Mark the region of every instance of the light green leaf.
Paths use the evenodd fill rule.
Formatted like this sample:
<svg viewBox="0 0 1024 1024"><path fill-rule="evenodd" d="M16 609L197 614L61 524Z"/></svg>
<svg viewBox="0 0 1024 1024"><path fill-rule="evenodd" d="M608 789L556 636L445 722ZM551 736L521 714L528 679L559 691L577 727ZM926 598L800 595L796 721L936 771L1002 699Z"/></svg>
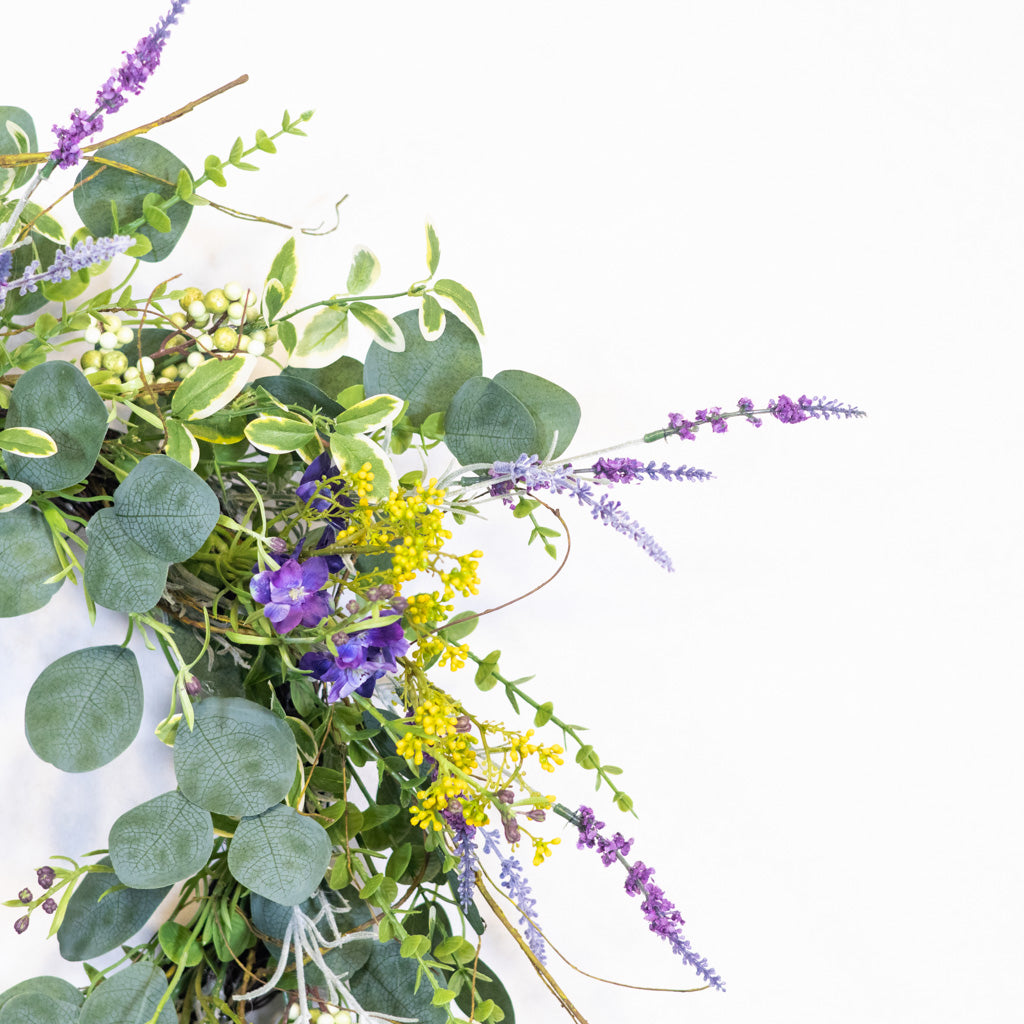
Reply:
<svg viewBox="0 0 1024 1024"><path fill-rule="evenodd" d="M289 320L281 320L276 323L276 327L278 332L278 337L289 356L293 354L298 342L298 336L297 331L293 323Z"/></svg>
<svg viewBox="0 0 1024 1024"><path fill-rule="evenodd" d="M78 1024L145 1024L151 1019L167 990L167 983L162 971L151 963L136 963L122 969L109 977L86 998ZM173 998L168 998L156 1019L156 1024L177 1024L178 1019Z"/></svg>
<svg viewBox="0 0 1024 1024"><path fill-rule="evenodd" d="M43 460L12 454L7 456L8 475L13 479L20 480L38 490L54 490L64 488L83 480L94 466L107 430L107 410L105 404L82 373L70 363L61 360L41 363L19 377L13 388L6 423L6 428L25 427L45 431L57 445L57 453Z"/></svg>
<svg viewBox="0 0 1024 1024"><path fill-rule="evenodd" d="M438 237L433 226L428 222L426 226L427 252L426 256L429 273L431 277L436 273L439 264L440 254L440 247Z"/></svg>
<svg viewBox="0 0 1024 1024"><path fill-rule="evenodd" d="M433 289L437 294L450 300L468 317L481 335L485 334L477 303L471 292L458 282L448 279L439 279L433 284Z"/></svg>
<svg viewBox="0 0 1024 1024"><path fill-rule="evenodd" d="M217 522L220 510L216 496L205 481L169 456L155 454L144 457L114 491L114 509L121 524L132 539L146 550L168 562L181 562L192 556L208 538Z"/></svg>
<svg viewBox="0 0 1024 1024"><path fill-rule="evenodd" d="M89 548L85 556L84 581L87 592L94 601L103 607L124 613L149 611L158 603L163 593L170 560L156 556L134 541L113 508L103 508L92 515L87 530Z"/></svg>
<svg viewBox="0 0 1024 1024"><path fill-rule="evenodd" d="M143 713L143 689L137 659L130 649L113 644L74 651L54 661L40 674L29 691L25 711L26 736L34 752L45 761L67 772L86 772L109 763L128 747L138 732Z"/></svg>
<svg viewBox="0 0 1024 1024"><path fill-rule="evenodd" d="M56 453L57 447L52 437L44 431L33 428L18 427L0 430L0 449L30 458L46 458Z"/></svg>
<svg viewBox="0 0 1024 1024"><path fill-rule="evenodd" d="M352 302L349 307L352 316L371 331L375 338L375 342L387 350L399 352L405 348L405 340L401 329L395 321L381 310L369 304L361 302Z"/></svg>
<svg viewBox="0 0 1024 1024"><path fill-rule="evenodd" d="M298 450L315 438L316 430L310 422L281 416L262 415L247 423L245 430L245 435L253 446L262 451L270 453L284 453Z"/></svg>
<svg viewBox="0 0 1024 1024"><path fill-rule="evenodd" d="M462 465L501 460L513 461L521 454L539 452L538 432L529 410L514 396L500 385L484 377L475 377L465 382L452 401L445 418L445 444Z"/></svg>
<svg viewBox="0 0 1024 1024"><path fill-rule="evenodd" d="M212 359L195 368L180 384L173 394L171 405L173 414L179 419L188 421L204 419L223 408L240 393L255 366L256 360L250 356L238 355L225 359Z"/></svg>
<svg viewBox="0 0 1024 1024"><path fill-rule="evenodd" d="M192 433L179 421L169 417L166 421L167 438L166 455L193 471L198 463L200 453L198 443Z"/></svg>
<svg viewBox="0 0 1024 1024"><path fill-rule="evenodd" d="M367 396L384 393L400 397L410 404L405 414L412 425L419 426L429 414L446 410L457 391L466 380L482 374L482 360L479 343L471 329L453 314L447 316L443 334L434 342L425 341L419 330L418 311L411 310L394 318L405 336L405 346L402 352L392 352L374 343L367 354L364 370L364 383Z"/></svg>
<svg viewBox="0 0 1024 1024"><path fill-rule="evenodd" d="M42 513L33 506L24 505L0 516L0 617L13 617L35 611L44 606L62 585L62 580L46 582L61 572L62 567L54 546L51 530ZM17 489L19 484L5 480L4 486Z"/></svg>
<svg viewBox="0 0 1024 1024"><path fill-rule="evenodd" d="M284 287L278 279L269 279L265 285L262 303L266 322L270 324L275 320L285 301Z"/></svg>
<svg viewBox="0 0 1024 1024"><path fill-rule="evenodd" d="M204 163L204 169L206 177L214 184L220 187L226 187L227 183L225 175L223 173L223 162L215 155L211 154L206 157Z"/></svg>
<svg viewBox="0 0 1024 1024"><path fill-rule="evenodd" d="M360 246L355 248L352 262L347 281L347 293L352 294L359 294L364 291L378 279L381 267L377 257L369 248Z"/></svg>
<svg viewBox="0 0 1024 1024"><path fill-rule="evenodd" d="M445 314L443 308L432 295L424 294L419 311L419 325L420 333L426 341L436 341L442 334L445 327Z"/></svg>
<svg viewBox="0 0 1024 1024"><path fill-rule="evenodd" d="M494 381L513 395L528 408L537 429L537 449L530 451L547 459L554 445L552 458L562 454L570 444L579 424L581 412L579 404L571 394L545 378L520 370L504 370L495 375Z"/></svg>
<svg viewBox="0 0 1024 1024"><path fill-rule="evenodd" d="M350 406L335 418L335 428L339 433L350 434L369 433L395 421L401 415L404 404L403 400L392 395L378 394Z"/></svg>
<svg viewBox="0 0 1024 1024"><path fill-rule="evenodd" d="M189 800L210 811L235 816L259 814L285 797L295 775L297 754L295 740L286 722L258 704L241 698L208 697L195 706L195 724L193 730L179 729L174 748L175 769L180 789Z"/></svg>
<svg viewBox="0 0 1024 1024"><path fill-rule="evenodd" d="M336 361L347 344L348 338L348 308L336 309L328 308L317 314L306 327L293 352L291 364L305 368L323 368Z"/></svg>
<svg viewBox="0 0 1024 1024"><path fill-rule="evenodd" d="M207 862L213 849L214 835L211 814L188 800L176 790L161 795L135 807L120 816L110 830L108 844L112 863L120 879L134 888L158 888L187 878L199 871Z"/></svg>
<svg viewBox="0 0 1024 1024"><path fill-rule="evenodd" d="M158 938L161 948L174 963L180 964L184 958L186 966L196 966L203 960L203 942L198 937L194 938L190 929L174 921L168 921L161 925L158 931Z"/></svg>
<svg viewBox="0 0 1024 1024"><path fill-rule="evenodd" d="M0 514L9 512L19 507L31 497L32 489L29 485L16 481L5 480L0 482Z"/></svg>
<svg viewBox="0 0 1024 1024"><path fill-rule="evenodd" d="M263 129L257 129L255 137L256 145L260 150L271 154L276 153L276 145Z"/></svg>
<svg viewBox="0 0 1024 1024"><path fill-rule="evenodd" d="M158 193L150 192L143 199L142 214L147 223L157 231L161 233L171 232L172 223L166 212L161 208L162 198Z"/></svg>
<svg viewBox="0 0 1024 1024"><path fill-rule="evenodd" d="M243 885L269 900L286 905L298 905L308 898L322 884L331 856L331 844L324 829L311 818L303 816L287 805L277 804L258 816L243 818L235 832L228 851L228 865L234 878Z"/></svg>
<svg viewBox="0 0 1024 1024"><path fill-rule="evenodd" d="M369 463L371 471L374 475L371 497L379 501L387 498L391 491L398 489L398 476L389 457L379 445L365 437L351 436L335 433L330 439L330 448L333 460L340 468L351 474L357 472L364 464Z"/></svg>
<svg viewBox="0 0 1024 1024"><path fill-rule="evenodd" d="M295 237L290 237L275 256L266 280L277 280L281 284L283 291L282 302L286 301L292 294L297 276L297 260L295 254Z"/></svg>

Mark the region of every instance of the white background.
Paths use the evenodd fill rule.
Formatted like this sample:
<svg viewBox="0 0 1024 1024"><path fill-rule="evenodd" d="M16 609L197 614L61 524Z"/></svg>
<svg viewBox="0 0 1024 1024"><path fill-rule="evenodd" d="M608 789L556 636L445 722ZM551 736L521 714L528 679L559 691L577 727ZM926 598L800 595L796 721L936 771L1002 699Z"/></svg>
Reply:
<svg viewBox="0 0 1024 1024"><path fill-rule="evenodd" d="M869 410L868 420L747 427L637 453L716 472L704 485L652 483L622 493L624 504L675 556L669 576L623 539L569 508L574 557L551 587L480 625L477 650L501 646L512 674L536 673L533 692L582 724L602 757L621 766L640 819L624 819L574 766L544 780L566 803L593 802L604 821L638 838L634 849L687 918L687 934L729 982L727 994L655 995L595 983L553 962L562 985L591 1022L682 1019L699 1024L1007 1021L1021 1006L1020 648L1021 560L1017 521L1024 203L1024 19L1015 3L892 2L540 3L240 4L194 2L174 32L158 75L108 126L110 133L153 119L247 71L252 80L155 136L193 167L290 111L317 108L308 139L285 139L257 176L233 172L225 203L302 227L333 220L332 203L347 193L337 234L300 241L302 302L342 290L353 244L373 246L395 291L423 275L423 220L430 216L442 240L441 272L473 288L485 319L485 373L513 365L569 387L585 409L575 452L641 435L675 412L779 395L828 394ZM2 890L11 898L50 854L102 847L114 816L172 785L167 752L147 735L165 711L169 672L147 661L148 724L134 747L97 776L66 777L31 755L20 726L25 692L51 659L86 643L119 642L123 627L113 615L90 634L78 593L67 587L45 611L0 625L5 662ZM5 8L3 101L29 108L42 131L82 105L160 10L134 0ZM586 971L637 985L693 985L621 889L622 873L575 849L568 828L552 862L532 872L542 923L563 953ZM178 251L148 273L207 288L231 279L260 283L286 233L200 210ZM522 549L526 529L498 514L481 541L490 602L532 588L552 567L542 552ZM42 915L21 938L3 922L0 984L37 972L82 977L44 941ZM503 970L523 1022L560 1020L560 1009L494 929L484 955ZM468 673L450 682L467 701L503 714L500 702L476 697Z"/></svg>

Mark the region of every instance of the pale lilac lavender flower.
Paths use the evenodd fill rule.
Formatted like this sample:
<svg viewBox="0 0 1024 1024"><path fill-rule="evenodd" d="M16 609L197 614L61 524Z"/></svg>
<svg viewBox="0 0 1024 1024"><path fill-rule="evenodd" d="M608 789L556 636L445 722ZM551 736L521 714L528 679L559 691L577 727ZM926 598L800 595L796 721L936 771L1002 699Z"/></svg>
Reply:
<svg viewBox="0 0 1024 1024"><path fill-rule="evenodd" d="M177 19L188 0L173 0L171 8L138 43L133 51L122 51L125 58L121 65L96 93L97 108L91 116L77 108L71 113L69 127L52 126L58 142L57 148L50 154L50 159L63 169L77 164L81 158L81 145L84 140L102 129L103 125L102 111L115 112L127 102L124 90L137 95L159 64L162 50L169 35L170 26L177 23Z"/></svg>
<svg viewBox="0 0 1024 1024"><path fill-rule="evenodd" d="M630 896L643 895L641 907L651 931L668 941L674 953L694 969L711 986L723 991L725 987L723 980L707 961L694 952L681 930L685 922L673 903L667 899L662 889L649 880L655 871L639 861L631 865L624 859L634 841L626 839L618 832L610 840L601 834L604 822L597 821L592 809L581 805L575 814L560 805L555 805L556 812L575 824L580 832L576 847L596 849L606 867L618 859L628 870L624 889Z"/></svg>
<svg viewBox="0 0 1024 1024"><path fill-rule="evenodd" d="M484 852L495 855L501 863L500 882L522 914L519 920L526 941L541 963L546 963L546 947L542 936L533 923L537 918L535 902L530 885L524 878L522 864L514 857L505 857L502 853L499 844L500 840L499 833L495 830L489 831L483 828L477 829L484 840Z"/></svg>
<svg viewBox="0 0 1024 1024"><path fill-rule="evenodd" d="M653 460L645 465L641 460L630 458L599 458L591 468L594 480L604 480L615 483L626 483L641 482L644 478L653 479L701 481L712 478L712 474L706 470L684 466L673 469L668 463L662 463L659 468Z"/></svg>
<svg viewBox="0 0 1024 1024"><path fill-rule="evenodd" d="M455 799L440 812L451 828L452 832L454 851L459 858L457 868L457 895L463 910L468 911L472 903L475 889L475 877L478 866L478 860L475 839L476 827L465 822L460 800Z"/></svg>
<svg viewBox="0 0 1024 1024"><path fill-rule="evenodd" d="M40 270L39 260L33 260L25 269L20 277L12 281L6 280L5 276L0 273L0 307L4 303L7 293L17 288L20 295L37 291L39 283L54 283L69 279L72 273L98 263L104 262L125 251L136 243L131 236L116 235L99 239L87 238L80 241L73 247L67 246L56 251L52 264L44 271Z"/></svg>
<svg viewBox="0 0 1024 1024"><path fill-rule="evenodd" d="M9 250L4 250L0 252L0 285L5 284L10 275L13 264L13 253Z"/></svg>

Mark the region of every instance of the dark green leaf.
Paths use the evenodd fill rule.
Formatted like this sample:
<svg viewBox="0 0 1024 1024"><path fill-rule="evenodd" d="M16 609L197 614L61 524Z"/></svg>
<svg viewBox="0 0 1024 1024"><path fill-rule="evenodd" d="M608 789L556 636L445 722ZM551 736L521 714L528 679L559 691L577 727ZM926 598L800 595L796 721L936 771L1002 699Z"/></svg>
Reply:
<svg viewBox="0 0 1024 1024"><path fill-rule="evenodd" d="M416 991L418 961L401 958L400 943L394 941L386 944L375 944L364 967L352 976L349 987L361 1005L372 1009L377 1015L416 1018L423 1024L446 1024L448 1012L432 1003L433 988L424 978Z"/></svg>
<svg viewBox="0 0 1024 1024"><path fill-rule="evenodd" d="M504 1024L515 1024L515 1014L510 997L505 987L498 978L496 972L481 960L476 965L478 973L489 976L492 980L485 981L478 977L473 985L466 984L459 992L456 1002L460 1009L468 1015L475 995L476 1005L485 1000L491 1000L504 1012Z"/></svg>
<svg viewBox="0 0 1024 1024"><path fill-rule="evenodd" d="M143 689L137 659L130 649L113 645L106 645L74 651L54 661L36 679L26 699L25 724L28 741L37 755L64 771L81 772L92 770L110 762L128 747L138 732L143 713Z"/></svg>
<svg viewBox="0 0 1024 1024"><path fill-rule="evenodd" d="M286 372L275 376L262 377L252 382L252 387L261 386L275 398L287 406L298 406L308 410L319 409L327 415L333 417L339 415L344 408L306 376L307 371L299 371L294 368L288 368ZM310 373L323 373L326 371L308 371Z"/></svg>

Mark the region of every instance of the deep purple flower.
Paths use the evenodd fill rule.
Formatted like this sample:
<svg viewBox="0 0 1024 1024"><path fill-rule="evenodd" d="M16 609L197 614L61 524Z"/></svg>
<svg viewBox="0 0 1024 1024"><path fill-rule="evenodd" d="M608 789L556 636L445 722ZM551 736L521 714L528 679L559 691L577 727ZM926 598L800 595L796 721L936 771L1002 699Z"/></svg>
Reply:
<svg viewBox="0 0 1024 1024"><path fill-rule="evenodd" d="M287 633L300 624L310 627L318 625L331 611L327 596L321 592L328 580L329 572L325 558L314 556L301 563L294 559L287 559L278 570L266 570L255 575L250 582L250 591L254 599L265 606L264 613L278 634Z"/></svg>
<svg viewBox="0 0 1024 1024"><path fill-rule="evenodd" d="M810 418L808 413L798 404L793 402L787 395L783 394L774 402L768 403L774 417L784 423L798 423Z"/></svg>
<svg viewBox="0 0 1024 1024"><path fill-rule="evenodd" d="M29 926L30 920L27 915L16 920L14 924L14 929L17 934L23 934Z"/></svg>
<svg viewBox="0 0 1024 1024"><path fill-rule="evenodd" d="M328 651L316 651L305 654L299 661L299 668L312 673L313 677L332 684L327 697L328 702L336 702L353 693L368 697L372 694L377 680L387 672L396 672L398 668L396 659L405 655L409 647L400 620L390 624L336 637L337 654L333 655Z"/></svg>
<svg viewBox="0 0 1024 1024"><path fill-rule="evenodd" d="M674 953L691 966L713 987L724 991L724 982L707 960L694 952L681 930L685 922L673 903L667 899L662 889L649 880L655 871L639 860L630 866L624 859L632 844L632 840L625 840L619 832L609 839L599 833L605 823L597 821L593 810L581 805L575 814L560 805L555 805L555 810L576 825L579 830L577 847L595 849L600 853L603 865L608 866L617 859L626 865L628 872L624 888L630 896L642 895L641 909L651 931L668 941Z"/></svg>
<svg viewBox="0 0 1024 1024"><path fill-rule="evenodd" d="M55 880L56 876L54 869L49 866L45 866L37 870L37 881L41 888L45 890L50 888Z"/></svg>
<svg viewBox="0 0 1024 1024"><path fill-rule="evenodd" d="M177 19L188 0L173 0L171 8L138 43L133 51L123 51L124 61L111 77L101 86L96 95L97 110L89 116L79 109L73 110L69 126L64 129L54 124L53 129L59 144L50 156L62 169L77 164L81 157L80 145L84 140L102 129L103 123L102 111L115 112L127 102L124 90L137 95L159 64L162 50L169 35L170 26L177 23Z"/></svg>
<svg viewBox="0 0 1024 1024"><path fill-rule="evenodd" d="M58 904L53 898L47 898L41 906L42 910L47 914L52 915L57 910Z"/></svg>
<svg viewBox="0 0 1024 1024"><path fill-rule="evenodd" d="M18 899L24 904L29 904L32 900L32 892L27 888L23 888L18 894Z"/></svg>

